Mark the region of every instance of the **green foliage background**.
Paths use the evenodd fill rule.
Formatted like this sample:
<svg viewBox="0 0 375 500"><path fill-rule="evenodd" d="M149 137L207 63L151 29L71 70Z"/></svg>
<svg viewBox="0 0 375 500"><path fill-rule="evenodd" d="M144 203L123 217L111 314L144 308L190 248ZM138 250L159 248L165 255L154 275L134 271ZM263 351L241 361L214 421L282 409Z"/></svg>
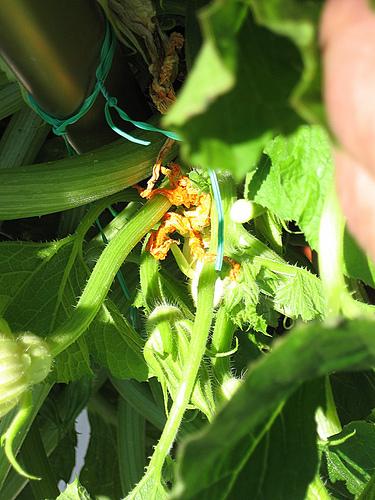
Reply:
<svg viewBox="0 0 375 500"><path fill-rule="evenodd" d="M44 145L47 160L31 166L48 133L40 122L30 127L32 112L26 108L18 87L4 72L0 73L0 119L13 116L0 141L0 211L2 240L0 244L0 312L15 333L31 331L48 340L82 313L77 302L99 262L103 262L102 275L124 275L129 290L125 297L118 280L107 284L91 299L94 312L84 333L57 357L47 381L33 388L33 412L13 444L23 465L44 478L38 483L26 480L11 470L4 451L0 450L0 497L5 498L46 498L51 489L59 500L116 499L226 499L249 498L261 500L375 498L375 378L375 345L373 313L375 266L346 231L343 240L341 266L357 315L349 314L344 304L334 322L327 322L326 290L315 263L302 256L299 247L321 248L320 222L332 187L334 167L321 93L321 66L318 37L323 0L191 0L183 2L161 1L155 3L160 24L169 23L185 34L185 60L188 71L177 99L161 123L181 135L181 161L198 169L192 177L200 187L207 186L206 169L217 169L225 216L225 255L241 264L241 275L229 286L222 271L224 294L219 306L208 311L214 318L189 401L173 447L162 461L162 470L145 467L168 423L192 353L193 333L199 330L195 302L178 258L157 263L139 242L169 208L169 204L143 205L134 191L126 188L148 177L162 141L157 135L146 135L153 143L147 148L121 141L78 157L55 159ZM87 405L92 435L82 475L57 496L56 483L61 477L67 480L74 463L74 419ZM135 243L117 267L113 259L101 260L105 245L92 225L99 215L107 240L128 239L125 228L129 228ZM232 202L244 196L262 208L259 217L245 225L234 223L229 216ZM59 213L58 219L42 219L46 226L39 230L35 217ZM2 433L7 429L14 413L4 416L0 423ZM120 210L112 221L105 209L112 204ZM139 231L130 224L136 215L142 223ZM73 211L91 202L90 210Z"/></svg>

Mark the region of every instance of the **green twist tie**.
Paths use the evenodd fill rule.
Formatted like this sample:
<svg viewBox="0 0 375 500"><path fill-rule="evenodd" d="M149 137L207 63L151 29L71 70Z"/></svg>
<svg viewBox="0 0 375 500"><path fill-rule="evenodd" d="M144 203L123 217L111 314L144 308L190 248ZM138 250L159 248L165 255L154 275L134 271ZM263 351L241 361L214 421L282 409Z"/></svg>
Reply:
<svg viewBox="0 0 375 500"><path fill-rule="evenodd" d="M110 110L115 110L121 119L132 124L136 127L143 130L160 133L169 138L178 141L182 140L178 134L158 128L148 123L131 119L126 112L119 107L117 98L110 96L105 86L105 81L111 68L116 46L116 39L110 24L107 19L106 26L106 31L100 55L100 61L96 71L96 83L92 92L85 100L77 112L71 116L63 119L58 118L44 111L37 103L32 95L28 94L28 100L30 105L41 118L51 125L54 133L58 136L62 136L64 140L69 154L73 156L76 152L71 145L68 140L66 128L70 125L75 123L90 110L100 92L106 100L104 111L107 123L115 133L130 141L141 145L148 146L150 141L142 140L129 134L114 124ZM215 171L210 169L209 172L215 203L218 215L218 233L217 254L215 266L216 270L220 271L222 267L224 252L224 222L223 207L217 177Z"/></svg>
<svg viewBox="0 0 375 500"><path fill-rule="evenodd" d="M115 125L112 118L111 110L114 109L123 120L132 124L139 129L161 133L167 137L177 140L177 136L175 133L166 131L156 127L148 123L131 119L117 104L117 99L110 96L105 86L105 81L111 68L116 46L116 39L109 22L107 21L105 35L100 55L100 61L96 71L96 84L91 94L86 98L77 112L69 117L62 119L56 117L44 111L37 103L32 95L28 94L28 101L32 108L48 123L52 126L52 129L55 134L63 137L70 155L74 151L68 140L66 128L75 123L91 109L100 92L106 100L104 112L108 124L112 130L129 141L146 146L151 142L134 137Z"/></svg>

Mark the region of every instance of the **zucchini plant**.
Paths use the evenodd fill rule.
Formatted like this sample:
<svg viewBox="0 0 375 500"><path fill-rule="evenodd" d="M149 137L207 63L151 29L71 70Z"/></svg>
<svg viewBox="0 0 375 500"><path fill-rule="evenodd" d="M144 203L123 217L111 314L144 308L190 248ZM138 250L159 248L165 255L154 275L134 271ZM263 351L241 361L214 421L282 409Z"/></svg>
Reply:
<svg viewBox="0 0 375 500"><path fill-rule="evenodd" d="M39 87L25 86L24 73L35 83L46 68L53 71L50 59L37 68L17 55L14 65L7 36L0 34L1 62L0 85L0 350L0 497L71 500L102 498L138 500L183 499L375 499L375 354L374 313L375 265L348 230L335 191L331 135L325 121L318 36L323 1L273 0L147 0L100 0L92 19L92 33L101 27L102 45L91 44L97 67L82 66L93 74L72 75L80 83L91 82L78 109L63 116L52 109L70 109L75 93L62 98L63 89L56 88L56 101L49 81L44 99ZM116 75L122 63L133 79L126 97L117 95ZM84 23L82 2L69 2L69 16ZM83 434L89 439L85 450L75 422L85 414L88 418ZM56 43L46 15L39 34Z"/></svg>

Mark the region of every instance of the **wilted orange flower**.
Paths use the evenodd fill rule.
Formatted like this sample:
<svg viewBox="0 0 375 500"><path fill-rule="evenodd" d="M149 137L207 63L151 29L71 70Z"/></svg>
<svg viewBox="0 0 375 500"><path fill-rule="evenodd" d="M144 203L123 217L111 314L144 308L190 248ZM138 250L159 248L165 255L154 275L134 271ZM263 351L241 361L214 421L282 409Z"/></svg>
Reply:
<svg viewBox="0 0 375 500"><path fill-rule="evenodd" d="M148 193L147 198L160 194L168 198L171 203L180 209L178 212L168 212L163 218L160 226L157 231L151 233L147 248L154 257L160 260L164 260L172 244L179 244L179 241L171 238L172 233L177 233L183 237L188 238L190 251L192 256L198 258L202 258L205 252L202 237L202 231L210 225L210 218L211 198L209 194L200 192L189 178L181 173L180 166L174 163L168 168L161 167L161 172L169 178L170 188L157 188Z"/></svg>

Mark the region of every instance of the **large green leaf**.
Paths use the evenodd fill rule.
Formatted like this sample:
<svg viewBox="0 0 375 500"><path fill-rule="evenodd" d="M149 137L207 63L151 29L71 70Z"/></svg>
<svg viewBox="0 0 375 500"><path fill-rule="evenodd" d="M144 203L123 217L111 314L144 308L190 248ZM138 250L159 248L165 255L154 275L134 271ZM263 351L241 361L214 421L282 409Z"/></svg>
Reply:
<svg viewBox="0 0 375 500"><path fill-rule="evenodd" d="M31 331L39 335L47 337L73 313L78 297L81 293L87 278L85 268L79 253L79 243L74 235L56 242L46 243L4 242L0 244L0 283L2 294L0 298L1 312L10 324L13 331ZM85 334L88 342L82 337L57 357L54 366L54 377L59 381L67 382L91 374L90 356L109 369L113 375L125 378L147 379L148 371L142 355L142 344L135 333L122 317L113 304L110 311L104 306Z"/></svg>
<svg viewBox="0 0 375 500"><path fill-rule="evenodd" d="M337 481L344 481L349 492L356 495L361 494L370 479L371 475L375 473L375 424L361 421L351 423L344 427L342 433L333 436L323 448L328 470L329 478L333 483Z"/></svg>
<svg viewBox="0 0 375 500"><path fill-rule="evenodd" d="M80 475L80 481L84 487L89 488L91 493L95 498L122 499L117 452L117 447L116 428L104 420L100 415L89 411L90 430L90 441L85 460L85 464Z"/></svg>
<svg viewBox="0 0 375 500"><path fill-rule="evenodd" d="M277 35L255 24L246 3L236 0L216 0L202 11L200 17L204 42L190 74L176 102L165 119L165 125L178 131L184 140L182 144L182 152L193 163L204 167L231 170L238 179L254 167L265 144L276 133L293 129L298 121L297 117L288 105L288 99L298 80L301 63L297 49L288 39Z"/></svg>
<svg viewBox="0 0 375 500"><path fill-rule="evenodd" d="M303 73L291 96L291 105L308 121L324 120L324 114L321 91L321 70L318 34L320 16L323 4L323 0L281 0L246 0L251 7L258 22L276 33L289 37L295 44L299 48L303 62Z"/></svg>
<svg viewBox="0 0 375 500"><path fill-rule="evenodd" d="M295 133L288 138L280 136L276 138L266 146L265 151L267 155L255 174L249 186L249 197L261 205L271 210L283 220L295 220L305 234L308 241L313 248L317 249L320 220L325 198L331 185L333 176L333 164L329 139L325 131L320 126L301 126Z"/></svg>
<svg viewBox="0 0 375 500"><path fill-rule="evenodd" d="M55 386L44 403L39 412L35 423L39 428L45 450L49 458L50 463L55 472L56 476L63 479L68 483L75 460L75 451L72 439L76 437L76 433L74 429L74 424L78 415L86 405L91 391L91 380L87 378L83 378L78 381L62 386ZM13 468L9 473L5 483L0 492L0 498L16 498L19 493L26 485L27 479L19 475ZM27 427L24 432L27 433Z"/></svg>
<svg viewBox="0 0 375 500"><path fill-rule="evenodd" d="M19 242L3 242L0 246L0 273L2 277L2 313L9 323L13 332L30 331L42 336L48 336L58 324L62 323L73 311L76 300L86 280L87 276L78 259L78 248L73 237L68 237L60 241L42 244ZM74 344L57 359L54 372L57 380L65 382L91 373L87 346L81 338L79 343Z"/></svg>
<svg viewBox="0 0 375 500"><path fill-rule="evenodd" d="M108 368L112 376L122 379L134 378L139 381L147 380L148 376L148 369L143 356L143 341L138 334L121 314L113 303L107 300L92 324L91 324L85 337L90 349L90 353L99 364Z"/></svg>
<svg viewBox="0 0 375 500"><path fill-rule="evenodd" d="M239 472L240 465L249 458L279 413L285 400L305 381L336 371L345 370L362 370L372 367L375 363L375 322L359 320L345 323L330 329L318 324L297 327L282 341L276 343L271 353L249 367L248 373L241 387L208 427L187 441L179 456L178 465L178 483L175 496L180 499L203 498L212 498L213 491L216 498L225 498Z"/></svg>
<svg viewBox="0 0 375 500"><path fill-rule="evenodd" d="M290 498L294 500L305 500L306 492L318 469L319 462L316 441L316 432L315 411L325 387L319 382L314 381L305 384L294 393L284 406L274 423L243 467L236 480L230 493L230 498L248 498L250 491L252 500L262 500L266 499L283 500Z"/></svg>
<svg viewBox="0 0 375 500"><path fill-rule="evenodd" d="M264 148L265 155L248 186L248 196L261 205L269 209L283 220L294 220L303 231L312 248L317 249L320 222L324 201L333 180L333 163L331 153L331 146L327 133L319 126L304 126L298 128L296 132L289 137L278 136ZM369 257L358 246L350 234L346 230L344 240L344 258L345 272L349 276L363 281L370 286L374 286L375 266Z"/></svg>
<svg viewBox="0 0 375 500"><path fill-rule="evenodd" d="M372 411L375 407L375 373L372 369L367 371L350 373L336 373L330 377L334 399L339 417L342 425L348 424L352 421L358 420L367 419Z"/></svg>

